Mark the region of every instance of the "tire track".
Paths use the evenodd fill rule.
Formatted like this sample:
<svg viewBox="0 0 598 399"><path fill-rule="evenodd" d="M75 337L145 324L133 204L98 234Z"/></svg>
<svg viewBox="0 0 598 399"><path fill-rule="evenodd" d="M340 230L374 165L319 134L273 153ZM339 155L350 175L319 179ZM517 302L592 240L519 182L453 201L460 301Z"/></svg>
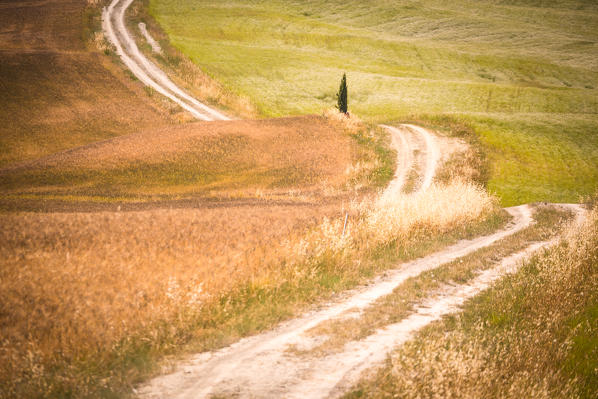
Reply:
<svg viewBox="0 0 598 399"><path fill-rule="evenodd" d="M386 196L392 196L401 193L404 188L408 178L409 173L415 165L414 149L409 143L407 136L412 132L420 137L424 144L425 161L421 173L421 181L418 188L414 192L427 190L432 184L438 165L440 158L440 150L437 141L432 133L426 129L412 124L402 124L397 127L386 125L378 125L390 133L393 147L397 150L397 167L393 181L389 185L384 194Z"/></svg>
<svg viewBox="0 0 598 399"><path fill-rule="evenodd" d="M410 124L403 124L402 126L412 130L419 134L423 138L426 147L425 154L425 163L420 190L426 190L432 184L434 176L435 176L438 163L440 159L440 151L437 143L434 137L428 130L418 126Z"/></svg>
<svg viewBox="0 0 598 399"><path fill-rule="evenodd" d="M412 150L406 137L405 132L395 127L386 125L379 125L383 128L388 131L391 136L391 143L397 152L397 165L393 179L386 189L383 195L389 197L400 195L407 180L409 172L413 166L414 159Z"/></svg>
<svg viewBox="0 0 598 399"><path fill-rule="evenodd" d="M268 397L298 397L322 398L341 393L352 384L363 370L384 359L389 350L406 340L417 330L445 314L458 310L458 306L464 301L487 287L519 261L537 249L550 245L552 241L533 245L522 252L504 259L500 265L488 272L483 273L471 283L449 288L439 296L428 299L418 311L402 321L379 330L366 339L348 344L342 353L322 358L306 358L294 355L286 350L294 346L305 348L317 344L312 337L303 333L323 322L349 311L362 310L381 297L389 294L406 279L435 268L492 244L529 226L532 221L529 205L507 208L514 219L508 227L492 234L471 240L465 240L429 256L406 263L375 281L369 286L346 293L343 300L285 323L275 329L240 341L221 350L196 356L172 374L156 378L140 389L141 396L145 398L169 397L174 398L201 398L216 394L253 398ZM582 215L578 205L563 205Z"/></svg>

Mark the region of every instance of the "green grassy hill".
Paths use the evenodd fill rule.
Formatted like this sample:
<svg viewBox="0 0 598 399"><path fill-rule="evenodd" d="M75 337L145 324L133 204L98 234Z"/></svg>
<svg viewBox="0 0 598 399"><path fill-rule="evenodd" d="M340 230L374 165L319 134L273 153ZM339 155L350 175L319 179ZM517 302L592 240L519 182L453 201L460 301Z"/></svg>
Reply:
<svg viewBox="0 0 598 399"><path fill-rule="evenodd" d="M579 195L593 192L598 180L598 5L588 1L427 1L423 2L370 0L252 1L231 0L214 1L150 0L150 12L169 35L171 43L229 89L252 100L263 116L295 115L318 112L333 104L340 77L346 70L348 77L350 110L373 122L434 118L439 115L448 115L473 127L482 139L492 163L489 188L501 196L505 205L541 200L554 201L577 201Z"/></svg>

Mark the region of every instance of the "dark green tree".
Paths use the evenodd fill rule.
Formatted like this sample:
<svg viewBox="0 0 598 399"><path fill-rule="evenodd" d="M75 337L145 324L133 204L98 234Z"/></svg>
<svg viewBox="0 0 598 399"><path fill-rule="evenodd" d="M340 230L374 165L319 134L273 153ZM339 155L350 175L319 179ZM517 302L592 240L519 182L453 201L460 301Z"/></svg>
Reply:
<svg viewBox="0 0 598 399"><path fill-rule="evenodd" d="M339 89L339 91L337 94L337 107L339 111L344 113L347 114L348 107L347 94L347 90L346 75L344 72Z"/></svg>

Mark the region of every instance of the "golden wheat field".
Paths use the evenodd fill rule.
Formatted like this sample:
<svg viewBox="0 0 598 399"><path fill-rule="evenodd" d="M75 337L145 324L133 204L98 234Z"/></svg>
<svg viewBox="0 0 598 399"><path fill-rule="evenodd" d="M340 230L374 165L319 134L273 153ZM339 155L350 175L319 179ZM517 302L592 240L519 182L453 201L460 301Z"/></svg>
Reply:
<svg viewBox="0 0 598 399"><path fill-rule="evenodd" d="M163 209L133 212L55 213L42 214L32 213L1 214L0 219L0 292L3 298L0 313L3 339L1 357L3 380L16 387L25 380L29 386L43 387L52 368L77 363L91 356L102 356L118 351L124 340L134 337L159 341L166 321L173 336L180 329L188 328L189 320L185 315L204 311L237 287L248 284L255 289L281 286L315 278L323 258L335 264L335 273L358 274L359 259L367 249L385 245L400 238L405 243L414 232L424 231L428 234L442 234L482 220L495 210L495 201L474 185L458 182L450 185L438 186L415 196L400 195L381 204L367 203L353 205L351 226L346 235L341 237L342 216L339 204L315 206L247 206L193 209ZM79 378L67 370L61 370L63 382ZM461 207L447 206L459 200ZM387 212L390 205L395 212Z"/></svg>
<svg viewBox="0 0 598 399"><path fill-rule="evenodd" d="M34 354L40 365L52 364L56 357L73 360L85 354L105 351L128 334L141 330L159 320L166 320L182 310L181 306L199 306L207 296L227 290L240 281L249 279L269 263L276 261L277 251L272 249L273 243L289 237L311 225L323 214L335 215L334 207L300 206L241 206L231 208L158 210L135 212L103 212L95 213L5 214L0 216L0 256L3 260L0 270L1 320L3 343L2 360L4 375L7 367L21 368L28 355Z"/></svg>

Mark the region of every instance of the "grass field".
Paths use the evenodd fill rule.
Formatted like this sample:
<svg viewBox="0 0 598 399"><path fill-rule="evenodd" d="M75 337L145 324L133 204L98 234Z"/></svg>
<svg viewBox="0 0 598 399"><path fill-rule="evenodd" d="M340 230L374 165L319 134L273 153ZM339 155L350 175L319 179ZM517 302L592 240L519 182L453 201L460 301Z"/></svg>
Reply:
<svg viewBox="0 0 598 399"><path fill-rule="evenodd" d="M320 1L214 1L150 0L150 12L169 36L172 44L228 89L251 100L263 116L274 116L316 113L332 104L342 72L348 73L350 110L373 122L450 115L471 125L479 133L492 161L489 187L501 196L504 205L509 205L537 200L577 201L579 194L590 194L596 186L598 170L598 116L598 45L598 7L589 1L564 1L545 3L519 1L506 3L461 1L452 2Z"/></svg>

